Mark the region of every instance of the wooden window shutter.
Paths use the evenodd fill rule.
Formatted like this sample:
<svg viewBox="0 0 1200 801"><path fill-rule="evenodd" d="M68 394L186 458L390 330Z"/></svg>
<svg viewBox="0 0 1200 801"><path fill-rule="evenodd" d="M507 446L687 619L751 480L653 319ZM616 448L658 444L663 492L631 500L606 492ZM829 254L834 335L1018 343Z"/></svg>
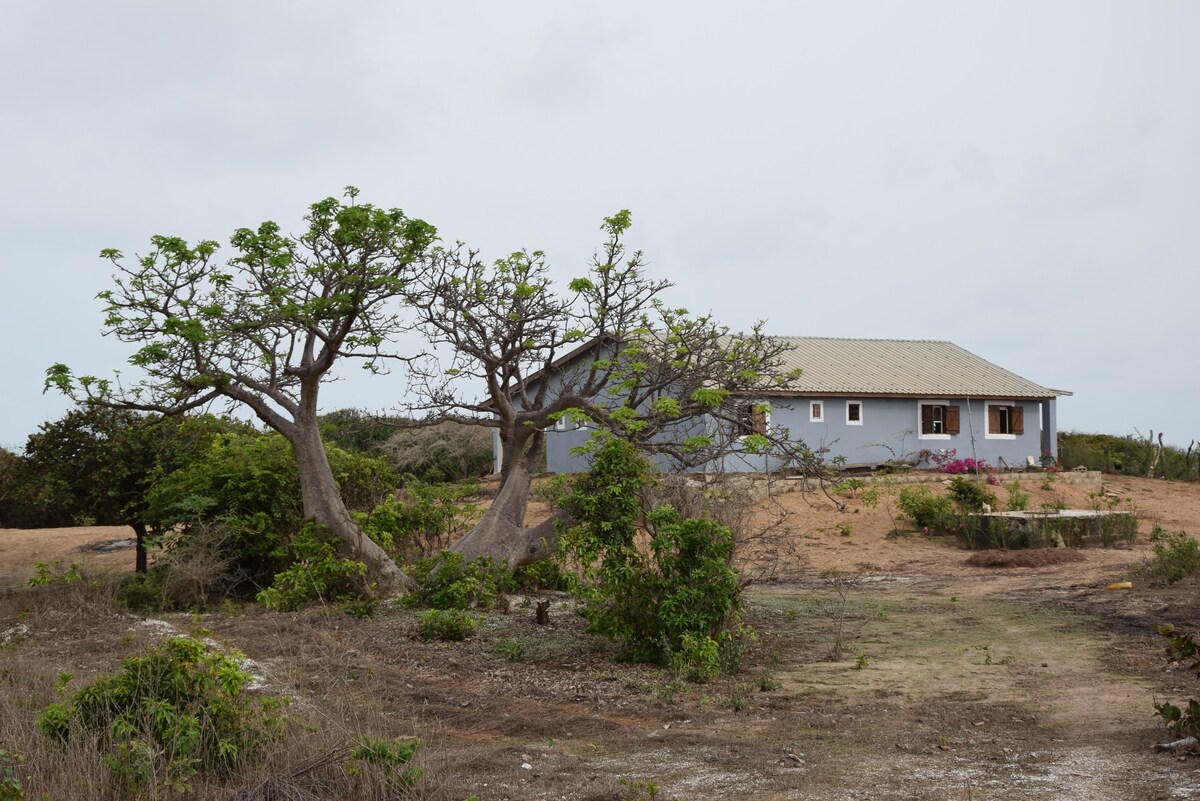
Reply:
<svg viewBox="0 0 1200 801"><path fill-rule="evenodd" d="M945 409L945 423L946 433L956 435L960 433L960 415L958 406L947 406Z"/></svg>
<svg viewBox="0 0 1200 801"><path fill-rule="evenodd" d="M930 434L934 433L934 406L930 405L921 405L921 434Z"/></svg>
<svg viewBox="0 0 1200 801"><path fill-rule="evenodd" d="M1000 433L1000 407L996 406L988 406L988 426L987 433L992 434Z"/></svg>
<svg viewBox="0 0 1200 801"><path fill-rule="evenodd" d="M1023 417L1023 406L1014 406L1010 408L1010 423L1013 434L1020 435L1024 434Z"/></svg>
<svg viewBox="0 0 1200 801"><path fill-rule="evenodd" d="M765 434L767 431L767 414L765 410L755 408L751 414L751 425L753 433L758 434Z"/></svg>

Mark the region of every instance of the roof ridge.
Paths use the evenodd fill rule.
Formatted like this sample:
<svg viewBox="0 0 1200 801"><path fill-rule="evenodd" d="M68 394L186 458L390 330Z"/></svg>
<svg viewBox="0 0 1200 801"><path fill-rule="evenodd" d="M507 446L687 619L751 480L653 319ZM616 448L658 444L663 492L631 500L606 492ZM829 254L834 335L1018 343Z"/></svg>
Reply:
<svg viewBox="0 0 1200 801"><path fill-rule="evenodd" d="M919 339L872 337L840 337L818 336L786 335L768 335L769 338L782 339L794 339L855 342L922 342L954 345L954 341L943 339Z"/></svg>

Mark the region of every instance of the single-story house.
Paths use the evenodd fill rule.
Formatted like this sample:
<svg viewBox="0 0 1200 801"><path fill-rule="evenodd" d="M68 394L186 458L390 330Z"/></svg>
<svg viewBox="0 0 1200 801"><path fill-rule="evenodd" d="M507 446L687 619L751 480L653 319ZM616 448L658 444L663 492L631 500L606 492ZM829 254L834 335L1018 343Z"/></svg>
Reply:
<svg viewBox="0 0 1200 801"><path fill-rule="evenodd" d="M786 367L801 369L800 378L782 388L745 400L744 433L786 430L790 439L803 441L811 450L827 449L826 460L853 465L877 465L895 459L912 460L918 451L956 450L958 458L973 457L993 465L1024 466L1030 458L1057 457L1056 398L1072 393L1035 384L948 341L785 337L792 348L786 355ZM588 469L585 459L570 452L588 438L590 431L563 421L547 432L547 468L552 472L575 472ZM745 472L785 466L762 455L733 454L727 457L724 469Z"/></svg>

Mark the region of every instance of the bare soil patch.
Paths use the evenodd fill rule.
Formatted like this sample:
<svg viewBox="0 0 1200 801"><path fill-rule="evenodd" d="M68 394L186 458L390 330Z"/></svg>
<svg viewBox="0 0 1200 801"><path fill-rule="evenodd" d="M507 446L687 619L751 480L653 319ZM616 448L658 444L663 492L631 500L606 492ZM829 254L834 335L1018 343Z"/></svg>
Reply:
<svg viewBox="0 0 1200 801"><path fill-rule="evenodd" d="M1079 552L1082 560L982 567L950 540L895 533L886 508L868 509L853 498L843 514L821 496L784 495L758 510L785 528L796 556L749 552L749 566L764 568L746 592L748 620L760 634L739 675L702 686L682 683L656 667L615 663L610 644L587 635L567 596L553 596L550 627L535 626L532 608L516 597L507 613L489 613L478 635L462 644L426 643L415 638L415 613L397 605L363 622L318 609L280 615L249 606L222 614L162 617L178 631L200 624L219 642L241 650L262 667L269 685L295 696L294 708L317 728L333 731L367 725L380 736L420 736L425 742L429 797L452 799L633 799L653 781L661 798L1114 800L1200 798L1200 760L1152 753L1151 745L1166 735L1152 716L1151 699L1196 694L1190 677L1165 665L1152 626L1163 621L1194 629L1200 622L1200 578L1167 587L1145 586L1133 568L1150 553L1144 537L1128 550ZM45 678L20 685L26 716L53 698L53 678L61 669L77 674L72 687L117 665L123 655L164 634L75 586L18 590L0 596L0 632L24 626L0 652L0 665ZM12 588L31 576L33 562L69 558L88 540L118 539L113 530L0 533L0 577ZM1118 477L1108 486L1168 528L1200 532L1200 487ZM1032 508L1059 493L1069 506L1087 507L1088 496L1070 487L1033 488ZM1132 591L1108 591L1109 582L1132 579ZM132 552L96 556L121 560L131 569Z"/></svg>
<svg viewBox="0 0 1200 801"><path fill-rule="evenodd" d="M975 567L993 568L1014 567L1025 568L1084 561L1084 555L1077 550L1065 548L1038 548L1007 551L1003 550L994 550L978 552L967 558L965 564Z"/></svg>

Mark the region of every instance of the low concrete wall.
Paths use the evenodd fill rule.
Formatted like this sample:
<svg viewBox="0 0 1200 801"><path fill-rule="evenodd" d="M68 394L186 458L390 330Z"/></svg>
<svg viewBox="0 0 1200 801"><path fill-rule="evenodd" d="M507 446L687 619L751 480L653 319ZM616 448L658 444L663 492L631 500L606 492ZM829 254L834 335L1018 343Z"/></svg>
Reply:
<svg viewBox="0 0 1200 801"><path fill-rule="evenodd" d="M1121 511L1070 510L1044 510L1040 511L1018 511L973 515L971 527L966 533L972 548L993 549L1060 547L1126 547L1137 538L1137 518L1133 513Z"/></svg>
<svg viewBox="0 0 1200 801"><path fill-rule="evenodd" d="M816 489L816 481L799 476L767 475L760 473L739 473L735 474L724 474L723 478L737 488L744 488L753 499L760 500L769 496ZM1040 484L1050 478L1053 482L1082 487L1098 493L1102 487L1102 473L1098 471L1076 472L1037 472L995 473L1002 483L1016 482L1023 484ZM841 480L861 479L868 486L883 486L942 483L952 479L953 475L925 470L914 470L909 472L889 474L848 474L828 481L830 489ZM703 476L697 475L696 480L704 480Z"/></svg>
<svg viewBox="0 0 1200 801"><path fill-rule="evenodd" d="M1074 472L1016 472L995 474L1002 484L1014 481L1023 484L1041 484L1049 478L1053 482L1099 490L1102 484L1102 473L1098 471ZM921 470L915 470L910 472L884 475L876 474L846 476L846 478L863 478L868 486L879 485L888 485L940 483L952 479L954 475Z"/></svg>

